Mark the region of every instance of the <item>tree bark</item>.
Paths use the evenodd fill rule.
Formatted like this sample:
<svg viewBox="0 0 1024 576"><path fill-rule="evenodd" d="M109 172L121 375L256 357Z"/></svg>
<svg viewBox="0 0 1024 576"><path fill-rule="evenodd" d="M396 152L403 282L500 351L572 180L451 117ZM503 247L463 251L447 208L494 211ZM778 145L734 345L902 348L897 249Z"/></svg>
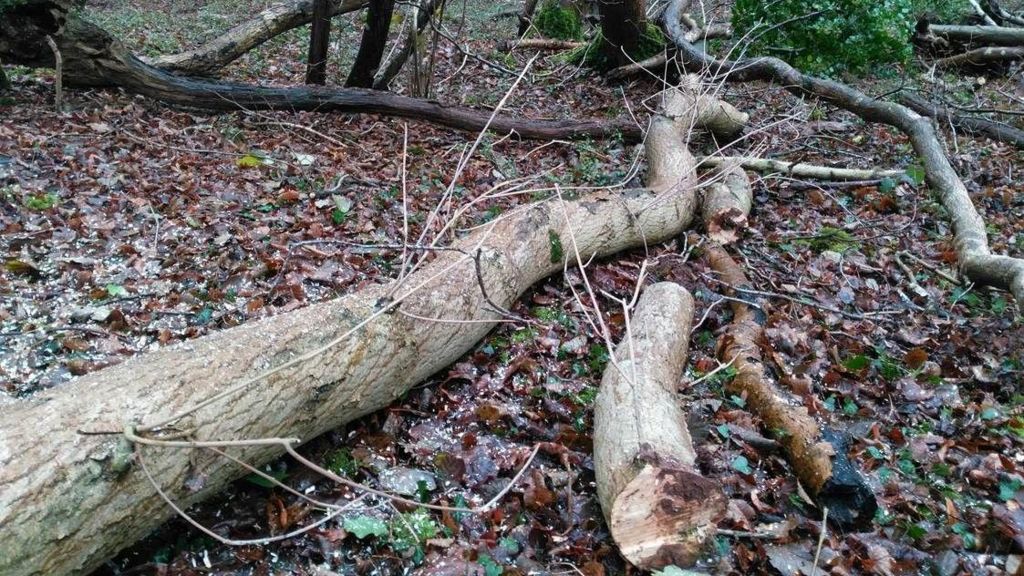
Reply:
<svg viewBox="0 0 1024 576"><path fill-rule="evenodd" d="M408 60L411 54L416 51L416 40L430 22L434 12L441 0L423 0L415 11L416 17L416 32L410 31L402 45L380 69L374 79L373 88L380 90L386 90L391 81L396 77Z"/></svg>
<svg viewBox="0 0 1024 576"><path fill-rule="evenodd" d="M331 17L330 0L314 0L314 5L307 62L306 84L324 85L326 80L326 69L330 39Z"/></svg>
<svg viewBox="0 0 1024 576"><path fill-rule="evenodd" d="M844 84L803 74L778 58L759 58L734 61L718 60L699 50L686 40L679 24L679 17L684 0L672 0L663 14L663 24L668 38L675 44L684 63L716 79L735 82L761 80L773 82L798 95L811 95L849 111L870 122L881 122L897 128L907 135L926 172L926 180L950 215L961 272L973 282L1009 290L1014 294L1020 308L1024 311L1024 259L990 254L984 222L974 206L965 186L951 165L937 137L930 120L901 105L871 97Z"/></svg>
<svg viewBox="0 0 1024 576"><path fill-rule="evenodd" d="M360 47L346 83L346 87L372 88L374 76L380 66L388 38L394 6L394 0L370 0L370 4L366 26L363 32Z"/></svg>
<svg viewBox="0 0 1024 576"><path fill-rule="evenodd" d="M1024 59L1024 47L986 47L975 49L959 54L935 60L935 64L940 67L949 68L955 67L982 68L998 65L1002 65Z"/></svg>
<svg viewBox="0 0 1024 576"><path fill-rule="evenodd" d="M996 26L974 26L936 25L929 25L928 30L935 35L941 38L969 45L1000 46L1024 46L1024 29L1020 28Z"/></svg>
<svg viewBox="0 0 1024 576"><path fill-rule="evenodd" d="M304 87L284 88L215 82L172 75L144 64L100 28L76 18L70 18L58 39L68 83L80 86L115 86L171 104L217 111L244 110L302 110L327 112L374 113L423 120L458 129L479 131L485 128L501 133L514 133L523 138L554 139L598 138L621 136L626 142L638 142L642 136L640 128L630 121L520 120L497 114L492 120L490 112L461 107L450 107L434 102L366 89ZM0 57L22 64L38 66L53 66L52 55L45 47L45 37L35 38L44 49L33 51L3 49L11 46L25 48L22 44L0 35Z"/></svg>
<svg viewBox="0 0 1024 576"><path fill-rule="evenodd" d="M543 38L521 38L516 40L509 40L501 43L500 49L504 51L510 51L516 49L545 50L559 51L566 50L571 50L585 45L584 42L571 41Z"/></svg>
<svg viewBox="0 0 1024 576"><path fill-rule="evenodd" d="M265 42L296 27L310 23L314 17L314 4L322 0L293 0L272 5L251 19L232 28L222 35L193 49L175 54L146 59L146 62L165 71L187 76L210 76ZM365 5L365 0L328 0L331 17L358 10Z"/></svg>
<svg viewBox="0 0 1024 576"><path fill-rule="evenodd" d="M905 92L900 94L900 101L905 105L920 114L937 119L940 125L948 123L957 128L969 133L983 135L997 141L1012 144L1024 150L1024 131L1002 123L978 117L974 117L958 113L949 108L929 101L924 98L914 94Z"/></svg>
<svg viewBox="0 0 1024 576"><path fill-rule="evenodd" d="M519 23L517 37L522 38L527 33L532 23L532 18L538 4L538 0L524 0L523 7L521 11L517 15L518 21Z"/></svg>
<svg viewBox="0 0 1024 576"><path fill-rule="evenodd" d="M749 410L762 420L764 428L774 434L803 485L819 505L829 509L829 519L844 526L863 526L871 522L877 507L876 497L850 462L845 452L845 442L837 436L824 430L799 402L785 400L767 380L761 358L760 343L763 339L763 315L741 301L731 301L733 320L718 342L717 350L720 361L731 363L737 374L726 386L727 393L744 398ZM722 247L712 244L706 247L706 254L711 266L721 281L732 287L731 291L736 298L743 298L750 284L742 270Z"/></svg>
<svg viewBox="0 0 1024 576"><path fill-rule="evenodd" d="M553 200L523 207L464 238L402 282L367 288L342 298L231 329L140 356L26 400L7 404L0 415L0 573L11 576L86 573L170 516L167 506L131 461L132 446L121 436L79 435L78 430L120 430L127 422L190 429L197 440L295 436L305 440L383 407L469 350L500 318L491 306L507 307L533 283L564 268L564 256L552 249L553 237L568 247L572 238L581 258L599 257L676 236L690 223L694 210L692 160L669 171L690 156L682 146L652 153L652 188L618 192L600 191L569 202ZM171 498L187 506L209 496L246 471L210 454L183 455L180 450L146 448L146 465ZM281 445L240 448L235 455L259 466L281 455ZM189 408L195 410L179 420L172 420Z"/></svg>
<svg viewBox="0 0 1024 576"><path fill-rule="evenodd" d="M712 175L710 185L705 190L701 205L701 211L706 232L711 239L722 245L728 244L738 239L739 230L746 228L748 216L752 206L753 194L749 180L738 163L724 166Z"/></svg>
<svg viewBox="0 0 1024 576"><path fill-rule="evenodd" d="M631 62L630 57L637 55L642 35L645 31L647 24L644 0L602 0L598 2L603 43L601 48L611 63L615 66L621 66Z"/></svg>
<svg viewBox="0 0 1024 576"><path fill-rule="evenodd" d="M684 287L665 281L645 288L630 322L630 337L616 348L615 361L606 367L594 409L594 464L598 496L606 521L623 557L642 570L659 570L669 565L690 566L698 559L708 541L714 537L716 523L725 513L727 500L719 484L700 475L696 469L696 455L683 411L679 404L676 386L685 368L694 301ZM678 140L665 143L679 147Z"/></svg>

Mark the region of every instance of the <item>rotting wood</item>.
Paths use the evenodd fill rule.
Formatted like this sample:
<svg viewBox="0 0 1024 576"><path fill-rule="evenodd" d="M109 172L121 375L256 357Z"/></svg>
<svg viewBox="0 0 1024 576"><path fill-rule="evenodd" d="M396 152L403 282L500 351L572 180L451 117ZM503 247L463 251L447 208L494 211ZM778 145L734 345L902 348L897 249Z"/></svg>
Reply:
<svg viewBox="0 0 1024 576"><path fill-rule="evenodd" d="M832 519L843 526L862 526L870 523L877 508L875 496L851 463L845 452L845 441L841 436L823 429L801 404L785 400L766 377L759 344L763 338L764 314L740 300L732 300L733 320L718 341L717 351L720 361L731 363L737 374L726 386L726 392L744 399L748 410L762 420L764 429L772 433L780 444L801 483L819 505L828 508ZM721 281L732 287L733 296L739 299L745 297L743 289L751 287L743 271L722 247L712 243L704 246L706 257Z"/></svg>
<svg viewBox="0 0 1024 576"><path fill-rule="evenodd" d="M594 464L598 497L610 531L623 557L640 569L657 570L669 565L684 567L694 564L715 533L716 522L725 514L727 500L719 484L700 475L696 468L696 455L676 388L686 364L689 336L693 315L693 299L686 289L669 281L648 286L642 293L630 321L630 336L615 349L615 361L606 367L594 407Z"/></svg>
<svg viewBox="0 0 1024 576"><path fill-rule="evenodd" d="M899 104L870 97L845 84L804 74L778 58L765 57L733 61L717 59L699 50L686 40L677 20L687 0L671 0L663 15L663 24L668 38L675 44L684 63L717 80L740 82L755 80L770 81L800 96L811 95L856 114L866 121L885 123L898 129L906 135L924 167L926 181L946 209L952 221L953 237L961 273L974 282L1012 291L1020 309L1024 311L1024 259L991 254L984 221L975 208L964 184L950 163L929 119Z"/></svg>
<svg viewBox="0 0 1024 576"><path fill-rule="evenodd" d="M738 239L738 231L746 227L748 215L751 209L753 197L750 182L740 166L735 164L724 166L710 176L710 184L704 189L701 205L701 211L707 235L721 245L728 244Z"/></svg>

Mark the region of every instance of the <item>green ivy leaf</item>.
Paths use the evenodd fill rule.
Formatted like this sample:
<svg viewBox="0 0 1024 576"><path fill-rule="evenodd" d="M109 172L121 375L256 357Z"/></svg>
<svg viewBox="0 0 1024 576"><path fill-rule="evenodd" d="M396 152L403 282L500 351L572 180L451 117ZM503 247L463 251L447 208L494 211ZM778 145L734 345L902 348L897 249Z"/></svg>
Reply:
<svg viewBox="0 0 1024 576"><path fill-rule="evenodd" d="M915 185L919 186L924 183L926 175L924 168L918 165L911 165L906 170L906 175L913 181Z"/></svg>
<svg viewBox="0 0 1024 576"><path fill-rule="evenodd" d="M750 466L749 461L745 456L739 455L732 461L731 466L733 469L742 474L749 475L753 473L753 471Z"/></svg>
<svg viewBox="0 0 1024 576"><path fill-rule="evenodd" d="M370 516L361 515L344 519L343 526L345 530L353 534L359 539L364 539L369 536L384 537L388 535L388 526L383 520Z"/></svg>

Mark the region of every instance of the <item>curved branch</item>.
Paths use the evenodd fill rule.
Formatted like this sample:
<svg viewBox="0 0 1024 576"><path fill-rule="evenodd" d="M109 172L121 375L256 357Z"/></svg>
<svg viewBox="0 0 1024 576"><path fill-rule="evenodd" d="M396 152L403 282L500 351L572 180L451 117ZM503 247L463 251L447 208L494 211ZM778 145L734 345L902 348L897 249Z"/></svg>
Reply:
<svg viewBox="0 0 1024 576"><path fill-rule="evenodd" d="M812 95L857 115L866 121L883 123L894 127L906 134L924 166L928 183L950 215L961 272L974 282L1012 291L1020 307L1024 310L1024 259L991 254L983 220L974 206L966 188L948 160L929 119L899 104L873 98L845 84L804 74L780 59L765 57L732 61L717 59L699 50L686 40L678 17L685 0L673 0L664 13L663 25L669 38L676 46L684 64L719 79L735 82L762 80L774 82L799 95Z"/></svg>

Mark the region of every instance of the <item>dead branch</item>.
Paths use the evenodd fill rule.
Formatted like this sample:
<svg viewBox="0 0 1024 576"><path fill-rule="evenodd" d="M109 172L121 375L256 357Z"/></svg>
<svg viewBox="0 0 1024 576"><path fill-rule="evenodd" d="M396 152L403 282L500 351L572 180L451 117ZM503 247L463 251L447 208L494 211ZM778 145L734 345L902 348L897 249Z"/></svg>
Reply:
<svg viewBox="0 0 1024 576"><path fill-rule="evenodd" d="M945 106L931 102L920 96L909 92L900 93L900 102L917 113L937 119L940 126L947 124L971 134L984 135L994 140L1015 145L1019 148L1024 149L1024 131L1007 124L979 117L959 113Z"/></svg>
<svg viewBox="0 0 1024 576"><path fill-rule="evenodd" d="M811 95L850 111L867 121L884 123L897 128L906 134L925 168L927 182L950 214L961 271L974 282L1012 291L1020 307L1024 310L1024 260L990 254L984 222L974 206L965 186L951 165L938 139L930 120L901 105L870 97L844 84L803 74L778 58L760 58L735 61L718 60L701 51L686 41L678 23L678 15L685 0L673 0L666 10L663 20L667 35L677 46L682 61L688 66L716 78L737 82L756 80L772 81L799 95Z"/></svg>
<svg viewBox="0 0 1024 576"><path fill-rule="evenodd" d="M887 178L900 179L905 178L907 173L903 170L889 169L859 169L812 165L804 163L742 156L707 156L698 158L698 168L717 168L729 165L737 165L748 170L764 173L780 173L796 178L830 181L861 181Z"/></svg>
<svg viewBox="0 0 1024 576"><path fill-rule="evenodd" d="M274 4L247 21L236 26L220 36L195 48L175 54L143 60L157 68L178 74L192 76L206 76L215 74L219 70L265 42L287 31L310 23L313 18L315 0L293 0ZM329 9L332 16L355 11L363 7L366 0L331 0Z"/></svg>
<svg viewBox="0 0 1024 576"><path fill-rule="evenodd" d="M938 59L934 62L936 66L948 68L957 67L982 68L1009 63L1024 59L1024 47L984 47L974 49L963 53Z"/></svg>
<svg viewBox="0 0 1024 576"><path fill-rule="evenodd" d="M586 44L583 42L571 41L542 38L523 38L516 40L509 40L503 41L500 45L501 51L511 51L516 49L543 50L559 51L576 49Z"/></svg>
<svg viewBox="0 0 1024 576"><path fill-rule="evenodd" d="M933 24L928 26L928 30L931 34L949 41L970 45L997 46L1024 46L1024 29L1011 27L994 26L937 25Z"/></svg>

